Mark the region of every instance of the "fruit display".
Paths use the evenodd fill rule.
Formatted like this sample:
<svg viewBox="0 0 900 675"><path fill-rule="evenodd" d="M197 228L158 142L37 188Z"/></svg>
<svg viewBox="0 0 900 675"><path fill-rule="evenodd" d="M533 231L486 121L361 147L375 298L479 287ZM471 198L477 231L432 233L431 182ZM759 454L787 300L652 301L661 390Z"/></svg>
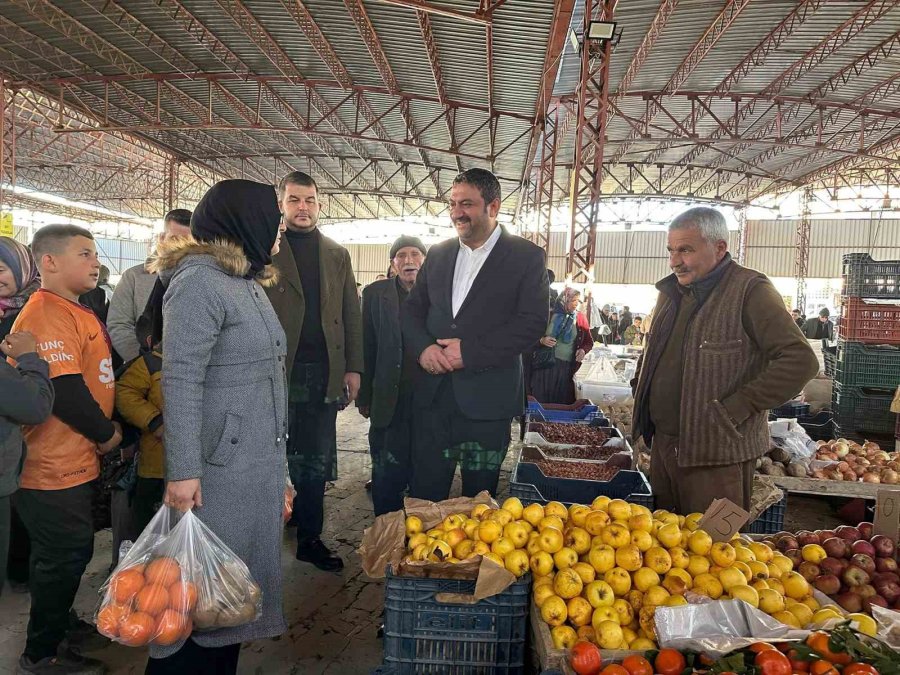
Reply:
<svg viewBox="0 0 900 675"><path fill-rule="evenodd" d="M566 459L598 460L607 458L616 453L621 451L621 448L613 446L583 445L585 446L555 446L547 445L545 446L537 446L547 457Z"/></svg>
<svg viewBox="0 0 900 675"><path fill-rule="evenodd" d="M847 481L861 481L869 483L900 484L900 452L885 452L877 443L869 441L861 444L844 438L831 441L818 441L815 456L816 460L833 462L823 467L813 469L809 475L814 478Z"/></svg>
<svg viewBox="0 0 900 675"><path fill-rule="evenodd" d="M687 590L713 599L733 598L745 601L783 623L798 628L829 618L841 618L837 609L821 609L806 578L795 570L793 561L771 544L749 541L736 536L731 542L714 542L708 533L699 529L700 513L683 516L599 495L590 506L575 504L568 508L558 502L524 505L516 498L507 499L498 510L481 503L468 512L449 515L436 527L424 532L421 518L410 516L406 519L407 561L456 562L484 556L518 576L533 572L533 599L557 649L570 648L580 637L607 649L651 649L655 647L655 607L685 605Z"/></svg>
<svg viewBox="0 0 900 675"><path fill-rule="evenodd" d="M860 675L896 675L900 670L900 656L888 645L874 637L872 632L855 630L846 622L828 631L813 631L804 641L756 642L744 648L713 658L701 653L668 649L629 655L619 663L604 663L603 655L596 645L586 641L578 641L568 653L567 666L578 675L679 675L683 673L727 675Z"/></svg>
<svg viewBox="0 0 900 675"><path fill-rule="evenodd" d="M780 532L764 540L793 561L798 573L818 590L830 597L848 612L862 612L870 615L872 605L900 609L900 575L895 557L896 543L887 536L873 534L873 523L864 522L855 527L843 525L833 530L800 531L796 533Z"/></svg>

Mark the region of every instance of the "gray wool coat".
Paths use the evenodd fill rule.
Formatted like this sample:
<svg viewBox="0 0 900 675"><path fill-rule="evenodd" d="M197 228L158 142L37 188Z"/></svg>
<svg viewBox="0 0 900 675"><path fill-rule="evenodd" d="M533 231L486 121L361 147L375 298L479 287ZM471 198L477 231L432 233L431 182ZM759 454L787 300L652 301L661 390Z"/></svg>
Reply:
<svg viewBox="0 0 900 675"><path fill-rule="evenodd" d="M191 638L203 646L214 647L280 635L286 628L282 610L281 542L283 529L282 512L286 475L286 447L287 413L285 371L285 333L259 281L241 278L249 266L240 248L226 243L207 244L188 240L176 240L161 248L156 267L166 288L163 309L163 387L167 481L200 478L203 506L194 512L247 566L262 590L263 612L257 621L241 626L194 633ZM152 648L153 657L167 656L176 649Z"/></svg>

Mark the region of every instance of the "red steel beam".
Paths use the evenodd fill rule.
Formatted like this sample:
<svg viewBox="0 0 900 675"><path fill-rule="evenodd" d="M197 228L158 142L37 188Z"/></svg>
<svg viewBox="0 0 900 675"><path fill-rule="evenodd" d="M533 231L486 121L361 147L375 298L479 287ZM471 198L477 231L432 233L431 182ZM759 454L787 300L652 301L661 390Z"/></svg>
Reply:
<svg viewBox="0 0 900 675"><path fill-rule="evenodd" d="M576 281L593 282L596 247L596 231L599 218L599 200L602 193L604 151L608 113L609 93L608 89L610 57L612 52L611 40L605 40L601 45L585 38L581 56L581 80L579 84L572 194L571 199L570 244L566 271L568 277ZM587 0L584 11L583 32L586 37L592 20L613 21L616 0Z"/></svg>
<svg viewBox="0 0 900 675"><path fill-rule="evenodd" d="M369 17L362 0L344 0L344 4L355 24L385 85L391 94L396 94L400 91L400 87L391 67L389 59L383 47L379 37ZM404 101L399 108L407 130L407 137L415 137L419 135L408 101ZM431 162L423 150L417 149L418 154L423 164L427 167L431 167ZM442 193L437 174L431 172L431 179L437 194Z"/></svg>
<svg viewBox="0 0 900 675"><path fill-rule="evenodd" d="M550 28L542 71L543 75L539 86L531 137L529 141L522 172L521 183L524 195L527 191L525 186L528 181L539 139L539 135L550 105L552 92L564 51L575 3L575 0L557 0ZM518 204L513 217L518 219L521 209Z"/></svg>
<svg viewBox="0 0 900 675"><path fill-rule="evenodd" d="M729 0L675 71L662 90L667 92L676 91L685 81L717 43L749 3L749 0ZM629 142L621 144L609 158L609 162L616 163L621 161L633 142L640 136L637 131L633 130L629 133ZM649 105L642 119L643 124L648 124L659 111L654 105Z"/></svg>
<svg viewBox="0 0 900 675"><path fill-rule="evenodd" d="M445 122L450 144L450 150L458 148L457 143L455 125L455 108L449 105L447 94L443 79L443 72L438 48L434 36L430 16L424 11L418 11L417 18L421 35L429 61L439 102L445 107ZM456 161L458 173L463 173L463 167L460 159L457 155Z"/></svg>
<svg viewBox="0 0 900 675"><path fill-rule="evenodd" d="M761 93L765 95L777 95L783 92L807 73L827 59L861 33L896 7L897 0L869 0L866 4L793 63L764 89ZM737 130L741 122L745 121L753 115L756 109L753 101L745 104L728 120L727 124ZM705 150L699 146L684 156L681 161L692 162ZM750 145L739 144L731 150L734 155L744 152Z"/></svg>
<svg viewBox="0 0 900 675"><path fill-rule="evenodd" d="M440 6L421 0L377 0L381 3L415 10L421 13L440 15L482 25L488 25L492 22L489 14L470 14L446 7Z"/></svg>
<svg viewBox="0 0 900 675"><path fill-rule="evenodd" d="M726 94L734 90L735 86L755 68L762 64L769 55L776 50L792 35L815 13L826 0L801 0L797 6L772 28L769 32L723 79L713 91L717 94ZM652 153L646 158L650 161L654 161L672 146L669 142L664 142ZM696 120L703 119L705 111L699 110ZM681 121L686 124L690 121L687 117ZM708 100L704 102L708 105L712 102Z"/></svg>

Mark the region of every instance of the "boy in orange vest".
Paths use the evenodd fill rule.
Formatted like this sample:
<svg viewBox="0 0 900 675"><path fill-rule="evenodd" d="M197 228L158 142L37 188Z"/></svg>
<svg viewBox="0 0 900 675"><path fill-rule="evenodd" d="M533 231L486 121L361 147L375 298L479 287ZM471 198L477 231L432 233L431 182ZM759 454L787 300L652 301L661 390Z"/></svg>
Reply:
<svg viewBox="0 0 900 675"><path fill-rule="evenodd" d="M103 664L61 646L64 640L72 647L84 646L93 637L90 625L74 621L70 614L81 577L93 554L92 483L99 475L99 456L113 450L121 443L121 427L111 420L116 392L109 337L95 313L78 303L79 296L96 287L101 269L92 234L73 225L49 225L36 232L31 248L41 271L42 285L20 312L12 331L29 331L37 336L37 354L48 363L55 394L52 416L42 424L25 428L24 435L27 452L18 490L13 500L31 538L31 605L25 650L19 661L17 673L105 673Z"/></svg>

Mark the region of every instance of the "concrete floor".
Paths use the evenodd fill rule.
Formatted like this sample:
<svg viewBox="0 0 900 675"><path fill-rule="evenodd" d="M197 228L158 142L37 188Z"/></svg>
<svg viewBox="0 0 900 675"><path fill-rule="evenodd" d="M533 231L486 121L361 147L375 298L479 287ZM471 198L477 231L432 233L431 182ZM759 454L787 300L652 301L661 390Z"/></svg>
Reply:
<svg viewBox="0 0 900 675"><path fill-rule="evenodd" d="M366 675L382 661L382 647L376 633L383 602L382 581L368 579L362 572L356 550L364 530L373 520L371 501L364 486L371 469L366 435L368 424L352 409L340 414L338 420L339 480L329 487L326 496L326 520L324 538L336 545L346 564L342 574L325 573L294 559L294 530L285 530L282 554L285 584L285 612L289 631L278 639L248 643L243 646L239 670L241 674L310 674ZM12 674L23 646L28 615L29 595L10 593L8 587L0 598L0 675ZM106 578L110 561L111 536L107 530L97 534L95 554L82 582L76 602L76 609L80 615L90 618L96 609L99 588ZM795 497L790 498L785 529L821 528L839 523L829 505L822 499ZM103 660L114 674L144 673L146 650L130 648L111 643L109 647L89 655ZM510 453L502 471L499 492L504 497L508 491L508 482L514 454ZM452 494L459 495L458 476Z"/></svg>

